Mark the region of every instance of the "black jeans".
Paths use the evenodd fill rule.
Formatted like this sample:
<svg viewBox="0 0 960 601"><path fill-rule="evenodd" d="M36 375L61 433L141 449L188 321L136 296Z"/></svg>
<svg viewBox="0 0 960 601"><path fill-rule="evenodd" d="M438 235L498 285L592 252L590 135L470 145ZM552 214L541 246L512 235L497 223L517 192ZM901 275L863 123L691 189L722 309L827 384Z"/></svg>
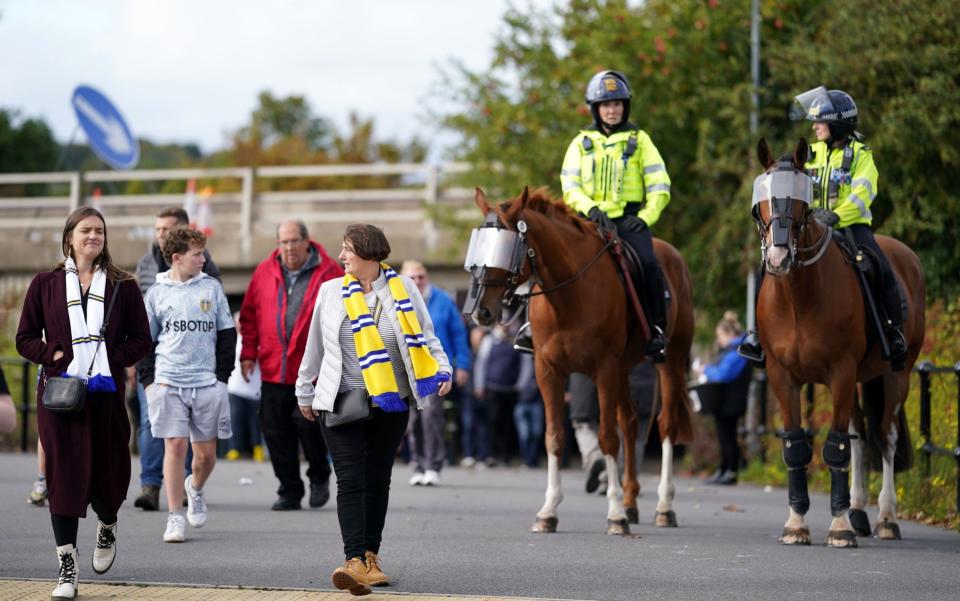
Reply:
<svg viewBox="0 0 960 601"><path fill-rule="evenodd" d="M373 418L367 421L348 424L333 429L321 426L322 433L331 454L337 479L337 510L346 559L364 556L365 551L379 552L388 504L392 468L409 419L407 411L387 413L377 408L371 408Z"/></svg>
<svg viewBox="0 0 960 601"><path fill-rule="evenodd" d="M279 496L299 500L304 496L305 492L299 466L299 444L303 447L308 466L307 475L311 484L320 484L328 481L331 471L327 458L327 449L318 423L306 420L299 411L294 385L287 385L263 382L261 391L260 420L263 434L269 453L274 472L280 483L277 491Z"/></svg>
<svg viewBox="0 0 960 601"><path fill-rule="evenodd" d="M648 227L639 232L629 232L621 230L618 225L618 235L635 250L642 265L644 282L643 298L648 320L654 325L664 328L666 318L665 313L664 284L659 264L653 249L653 237Z"/></svg>
<svg viewBox="0 0 960 601"><path fill-rule="evenodd" d="M875 240L874 235L870 227L864 224L854 224L848 227L852 233L858 247L870 249L877 257L878 261L877 267L882 275L882 290L879 290L881 296L876 300L893 324L898 327L902 327L902 319L899 296L895 277L888 259Z"/></svg>
<svg viewBox="0 0 960 601"><path fill-rule="evenodd" d="M715 415L716 427L720 450L721 458L720 470L724 470L739 471L741 459L741 452L737 435L737 425L740 416L736 415L730 416Z"/></svg>
<svg viewBox="0 0 960 601"><path fill-rule="evenodd" d="M519 450L519 443L513 416L514 409L518 401L518 393L514 391L501 391L485 390L485 398L489 419L489 446L490 456L504 464L509 464L514 456Z"/></svg>

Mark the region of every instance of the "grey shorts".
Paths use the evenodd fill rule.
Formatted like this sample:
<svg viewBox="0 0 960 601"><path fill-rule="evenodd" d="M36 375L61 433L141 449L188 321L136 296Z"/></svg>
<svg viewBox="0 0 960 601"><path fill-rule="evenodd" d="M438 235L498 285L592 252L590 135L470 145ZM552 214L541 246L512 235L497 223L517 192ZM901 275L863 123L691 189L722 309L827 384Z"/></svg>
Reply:
<svg viewBox="0 0 960 601"><path fill-rule="evenodd" d="M218 382L207 387L191 388L157 384L151 385L146 392L152 435L156 438L189 438L191 442L203 442L217 439L229 439L232 435L229 400L226 383Z"/></svg>

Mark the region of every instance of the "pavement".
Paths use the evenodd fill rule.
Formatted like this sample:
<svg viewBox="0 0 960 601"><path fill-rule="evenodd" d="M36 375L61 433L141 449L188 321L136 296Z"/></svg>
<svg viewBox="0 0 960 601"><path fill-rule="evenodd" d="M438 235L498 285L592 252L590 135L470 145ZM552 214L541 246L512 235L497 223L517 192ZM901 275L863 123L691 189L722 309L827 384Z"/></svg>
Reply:
<svg viewBox="0 0 960 601"><path fill-rule="evenodd" d="M787 515L785 490L742 485L730 487L707 486L694 479L678 479L675 507L680 528L661 529L652 526L657 467L649 463L641 476L640 523L628 537L606 536L606 499L583 492L584 475L576 469L562 471L565 498L560 507L557 534L535 534L528 531L543 500L546 477L544 469L492 468L486 470L445 468L439 487L410 487L408 467L396 466L381 558L393 585L375 590L371 599L398 601L449 599L678 600L752 599L960 600L960 535L934 527L901 521L904 540L895 543L860 536L858 549L780 546L776 541ZM188 529L186 544L162 543L166 512L144 512L131 505L140 488L136 459L128 500L119 512L118 559L108 574L96 576L90 566L96 520L92 515L80 522L80 599L343 600L350 596L332 589L330 574L343 558L334 500L319 510L271 512L276 485L269 463L219 461L207 488L210 519L202 529ZM48 511L25 501L36 473L35 456L0 453L0 600L48 599L57 568ZM830 519L828 497L814 494L807 520L816 542L825 538ZM875 505L867 513L876 518Z"/></svg>

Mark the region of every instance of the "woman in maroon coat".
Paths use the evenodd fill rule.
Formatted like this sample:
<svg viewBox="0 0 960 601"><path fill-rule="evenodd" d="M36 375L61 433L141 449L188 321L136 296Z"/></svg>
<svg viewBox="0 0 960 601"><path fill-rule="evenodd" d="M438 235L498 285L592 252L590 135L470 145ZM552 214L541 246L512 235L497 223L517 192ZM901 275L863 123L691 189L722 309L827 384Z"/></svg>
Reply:
<svg viewBox="0 0 960 601"><path fill-rule="evenodd" d="M77 535L79 518L86 517L87 506L91 504L99 520L92 562L95 573L107 572L115 559L117 513L127 493L131 470L129 448L130 426L123 400L125 369L146 355L152 342L140 289L132 276L114 266L108 250L104 217L93 207L80 207L68 217L63 231L62 242L65 261L49 272L40 273L33 279L26 295L16 339L17 349L22 356L42 366L43 375L37 389L37 415L40 439L46 454L46 471L51 517L60 565L58 583L52 599L75 599L77 592ZM50 413L39 401L43 395L45 377L66 375L84 378L92 363L94 375L89 379L85 405L78 414ZM115 288L117 295L102 344L96 344L105 313Z"/></svg>

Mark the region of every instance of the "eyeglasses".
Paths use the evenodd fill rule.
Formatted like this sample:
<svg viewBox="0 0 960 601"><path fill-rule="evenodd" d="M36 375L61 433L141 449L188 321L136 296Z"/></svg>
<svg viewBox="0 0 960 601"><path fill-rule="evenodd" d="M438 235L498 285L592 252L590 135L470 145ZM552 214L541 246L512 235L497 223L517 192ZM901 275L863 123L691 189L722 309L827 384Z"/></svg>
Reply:
<svg viewBox="0 0 960 601"><path fill-rule="evenodd" d="M304 238L300 238L293 240L278 240L278 246L282 247L286 247L295 246L304 242Z"/></svg>

